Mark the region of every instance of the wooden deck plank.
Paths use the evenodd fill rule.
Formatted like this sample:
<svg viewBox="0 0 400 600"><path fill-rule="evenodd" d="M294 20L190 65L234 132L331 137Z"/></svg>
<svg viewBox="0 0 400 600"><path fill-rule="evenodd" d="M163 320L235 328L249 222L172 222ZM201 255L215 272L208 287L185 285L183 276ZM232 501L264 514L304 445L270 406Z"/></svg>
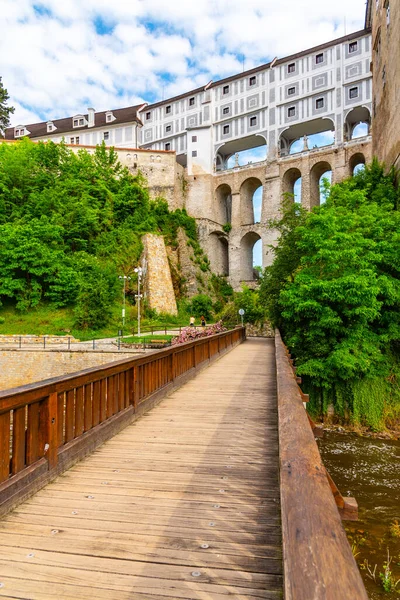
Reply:
<svg viewBox="0 0 400 600"><path fill-rule="evenodd" d="M228 598L278 600L282 592L281 539L278 476L277 414L273 343L269 340L249 340L222 358L174 393L144 417L127 428L18 508L0 523L0 565L1 579L0 598L28 598L32 600L96 598L111 600L211 599L222 600Z"/></svg>

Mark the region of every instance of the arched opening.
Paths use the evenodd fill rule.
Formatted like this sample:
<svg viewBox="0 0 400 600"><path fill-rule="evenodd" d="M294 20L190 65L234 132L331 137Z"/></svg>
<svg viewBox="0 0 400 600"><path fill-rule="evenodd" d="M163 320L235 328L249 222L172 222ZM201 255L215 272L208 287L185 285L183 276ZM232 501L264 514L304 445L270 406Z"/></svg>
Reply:
<svg viewBox="0 0 400 600"><path fill-rule="evenodd" d="M359 139L357 138L365 137L369 134L371 121L371 117L368 108L363 106L359 106L349 111L345 119L344 130L344 135L346 140Z"/></svg>
<svg viewBox="0 0 400 600"><path fill-rule="evenodd" d="M244 181L240 189L241 215L241 224L245 225L257 223L261 221L261 217L262 195L263 189L261 181L257 178L252 177Z"/></svg>
<svg viewBox="0 0 400 600"><path fill-rule="evenodd" d="M209 235L208 252L210 259L211 269L216 275L229 276L229 249L228 242L226 238L226 235L221 232L214 232Z"/></svg>
<svg viewBox="0 0 400 600"><path fill-rule="evenodd" d="M215 218L217 222L223 225L231 222L232 214L232 194L230 186L226 184L222 184L216 189L215 196Z"/></svg>
<svg viewBox="0 0 400 600"><path fill-rule="evenodd" d="M282 181L282 193L285 194L289 193L293 195L294 202L301 202L301 190L302 176L300 170L296 168L291 168L286 171L283 176Z"/></svg>
<svg viewBox="0 0 400 600"><path fill-rule="evenodd" d="M289 153L294 154L300 152L311 150L331 145L335 142L335 135L334 131L328 130L317 134L309 135L305 135L301 138L295 141L290 145L290 149Z"/></svg>
<svg viewBox="0 0 400 600"><path fill-rule="evenodd" d="M335 133L334 122L329 118L320 118L302 122L287 128L283 131L280 138L279 151L281 156L285 156L326 146L332 145L335 140Z"/></svg>
<svg viewBox="0 0 400 600"><path fill-rule="evenodd" d="M256 266L262 266L262 255L262 241L260 236L254 232L248 232L243 237L241 241L241 281L255 281L258 277L258 272L253 268Z"/></svg>
<svg viewBox="0 0 400 600"><path fill-rule="evenodd" d="M356 153L350 158L349 163L350 172L353 176L354 175L361 170L365 169L365 156L361 153Z"/></svg>
<svg viewBox="0 0 400 600"><path fill-rule="evenodd" d="M325 161L321 161L313 166L310 172L310 207L318 206L326 201L326 196L324 186L324 180L328 180L331 184L332 178L332 169L330 164Z"/></svg>
<svg viewBox="0 0 400 600"><path fill-rule="evenodd" d="M266 139L261 135L255 134L250 136L244 137L227 142L219 147L215 159L215 167L216 171L226 170L264 161L266 160L267 150Z"/></svg>
<svg viewBox="0 0 400 600"><path fill-rule="evenodd" d="M255 163L261 162L266 160L267 154L267 145L260 146L262 147L237 152L232 156L228 159L227 164L228 169L234 168L238 166L244 166Z"/></svg>

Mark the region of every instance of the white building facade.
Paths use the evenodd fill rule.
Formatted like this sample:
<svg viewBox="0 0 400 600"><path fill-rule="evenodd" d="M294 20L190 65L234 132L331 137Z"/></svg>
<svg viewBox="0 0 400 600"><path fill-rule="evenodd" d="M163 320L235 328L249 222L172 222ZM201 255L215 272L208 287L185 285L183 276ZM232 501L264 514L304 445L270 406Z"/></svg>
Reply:
<svg viewBox="0 0 400 600"><path fill-rule="evenodd" d="M272 159L289 154L293 143L304 136L330 131L334 132L334 143L340 144L351 139L353 130L358 123L363 122L369 126L372 106L371 39L368 29L314 48L270 63L252 70L208 85L178 97L144 107L139 111L143 125L139 134L141 147L162 150L174 150L180 163L188 168L188 174L209 173L225 169L229 158L237 152L264 145L268 147L268 157Z"/></svg>

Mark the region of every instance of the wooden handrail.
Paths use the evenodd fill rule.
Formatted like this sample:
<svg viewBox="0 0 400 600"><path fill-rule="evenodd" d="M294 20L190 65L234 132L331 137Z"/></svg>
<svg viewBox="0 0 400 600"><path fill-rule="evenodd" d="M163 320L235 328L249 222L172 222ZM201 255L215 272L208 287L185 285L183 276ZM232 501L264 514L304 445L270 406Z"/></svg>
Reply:
<svg viewBox="0 0 400 600"><path fill-rule="evenodd" d="M303 400L279 332L275 335L279 429L280 477L285 600L369 600L345 533L317 446L303 406Z"/></svg>
<svg viewBox="0 0 400 600"><path fill-rule="evenodd" d="M125 359L97 367L0 392L0 514L3 514L95 448L153 405L157 401L225 351L245 340L245 328L235 329L163 349L144 356Z"/></svg>

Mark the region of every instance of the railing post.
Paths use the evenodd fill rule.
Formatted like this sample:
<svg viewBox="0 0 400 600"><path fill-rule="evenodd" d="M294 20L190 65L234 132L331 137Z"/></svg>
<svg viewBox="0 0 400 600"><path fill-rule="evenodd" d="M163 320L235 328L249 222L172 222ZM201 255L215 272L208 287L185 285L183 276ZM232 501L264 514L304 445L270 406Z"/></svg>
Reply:
<svg viewBox="0 0 400 600"><path fill-rule="evenodd" d="M47 458L50 471L57 466L58 460L58 448L59 444L58 435L58 425L57 421L58 417L58 396L57 392L54 392L49 395L47 402L47 421L46 425L47 431L47 438L49 447L47 453Z"/></svg>

